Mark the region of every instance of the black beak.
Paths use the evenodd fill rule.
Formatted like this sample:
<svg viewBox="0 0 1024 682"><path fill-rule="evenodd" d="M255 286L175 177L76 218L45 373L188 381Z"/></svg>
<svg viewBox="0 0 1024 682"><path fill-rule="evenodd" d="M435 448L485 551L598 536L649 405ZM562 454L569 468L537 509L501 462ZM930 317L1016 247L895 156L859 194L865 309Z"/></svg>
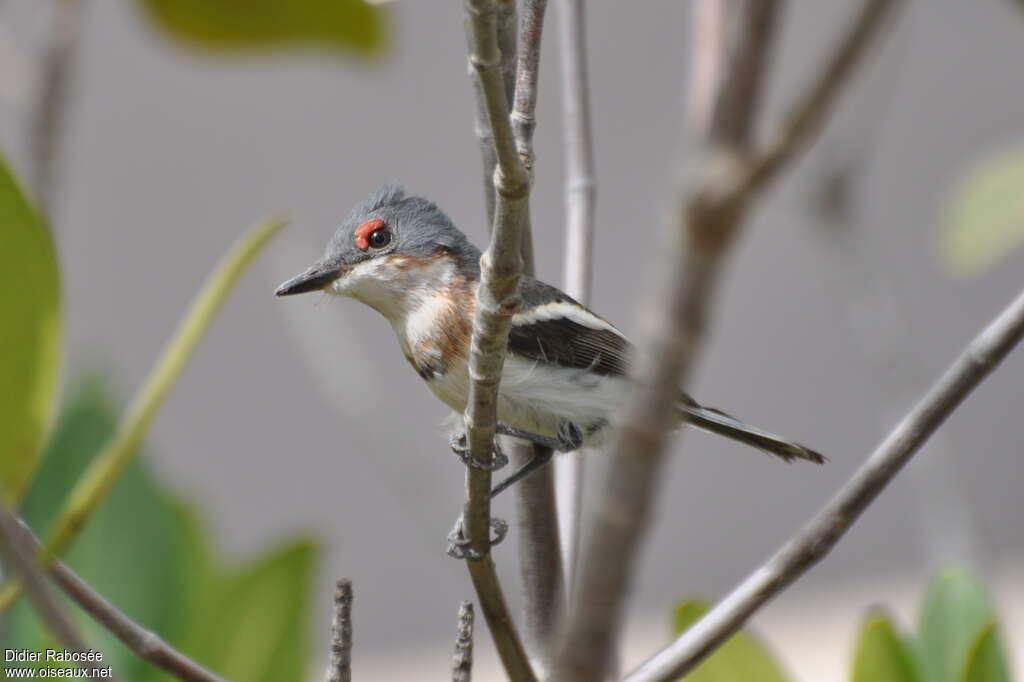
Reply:
<svg viewBox="0 0 1024 682"><path fill-rule="evenodd" d="M275 293L276 296L287 296L321 290L342 275L342 269L338 267L321 265L314 265L301 274L285 282L278 287Z"/></svg>

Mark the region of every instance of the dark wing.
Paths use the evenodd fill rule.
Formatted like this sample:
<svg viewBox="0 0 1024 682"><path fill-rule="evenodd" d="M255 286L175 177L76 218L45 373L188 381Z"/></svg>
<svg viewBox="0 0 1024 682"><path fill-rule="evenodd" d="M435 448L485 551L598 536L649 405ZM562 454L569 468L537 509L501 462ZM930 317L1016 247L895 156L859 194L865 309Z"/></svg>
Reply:
<svg viewBox="0 0 1024 682"><path fill-rule="evenodd" d="M552 286L524 277L521 283L522 302L512 321L508 345L509 352L533 360L571 368L588 369L603 375L626 375L630 343L606 321L589 311L571 298Z"/></svg>

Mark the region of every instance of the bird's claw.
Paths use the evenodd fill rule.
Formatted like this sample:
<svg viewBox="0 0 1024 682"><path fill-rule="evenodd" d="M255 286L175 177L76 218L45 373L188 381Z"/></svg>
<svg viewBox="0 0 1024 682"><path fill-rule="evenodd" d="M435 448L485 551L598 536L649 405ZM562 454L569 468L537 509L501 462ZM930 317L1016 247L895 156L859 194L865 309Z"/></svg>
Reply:
<svg viewBox="0 0 1024 682"><path fill-rule="evenodd" d="M508 523L502 519L494 517L490 518L490 525L493 535L487 542L486 550L481 551L472 547L469 539L465 537L462 514L457 519L452 531L447 535L448 545L446 551L449 556L456 559L468 559L475 560L484 558L491 548L502 542L507 533Z"/></svg>
<svg viewBox="0 0 1024 682"><path fill-rule="evenodd" d="M508 464L508 458L501 450L496 440L493 444L490 462L482 462L473 456L468 446L466 432L455 432L450 435L450 446L454 454L466 466L492 472L499 470Z"/></svg>

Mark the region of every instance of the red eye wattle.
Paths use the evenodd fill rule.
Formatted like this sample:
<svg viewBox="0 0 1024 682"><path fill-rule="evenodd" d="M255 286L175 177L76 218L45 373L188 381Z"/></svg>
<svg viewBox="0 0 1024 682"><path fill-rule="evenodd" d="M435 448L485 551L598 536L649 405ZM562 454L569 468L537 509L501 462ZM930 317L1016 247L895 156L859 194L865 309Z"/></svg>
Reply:
<svg viewBox="0 0 1024 682"><path fill-rule="evenodd" d="M386 227L384 221L378 217L364 222L357 227L354 232L354 238L355 244L359 249L364 250L370 247L370 243L369 238L371 234L378 230Z"/></svg>

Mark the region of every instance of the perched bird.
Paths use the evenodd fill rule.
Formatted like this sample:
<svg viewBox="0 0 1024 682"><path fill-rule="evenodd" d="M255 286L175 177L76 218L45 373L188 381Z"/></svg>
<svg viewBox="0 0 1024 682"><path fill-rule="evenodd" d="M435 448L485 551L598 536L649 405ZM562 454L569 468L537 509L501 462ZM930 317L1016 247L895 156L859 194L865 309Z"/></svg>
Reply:
<svg viewBox="0 0 1024 682"><path fill-rule="evenodd" d="M407 196L400 185L386 185L355 207L331 239L323 256L304 272L282 284L276 291L278 297L315 291L352 297L377 310L391 323L404 356L438 399L460 414L465 409L469 384L467 366L481 253L438 206L425 198ZM523 438L543 447L531 463L495 488L494 495L548 460L552 451L567 451L600 444L620 412L628 390L627 367L631 344L618 329L553 286L523 275L520 281L520 303L512 319L497 405L498 433ZM678 406L680 421L749 445L788 461L798 458L822 464L824 457L811 449L747 425L718 410L704 407L680 390ZM464 440L454 437L453 448L464 453Z"/></svg>

